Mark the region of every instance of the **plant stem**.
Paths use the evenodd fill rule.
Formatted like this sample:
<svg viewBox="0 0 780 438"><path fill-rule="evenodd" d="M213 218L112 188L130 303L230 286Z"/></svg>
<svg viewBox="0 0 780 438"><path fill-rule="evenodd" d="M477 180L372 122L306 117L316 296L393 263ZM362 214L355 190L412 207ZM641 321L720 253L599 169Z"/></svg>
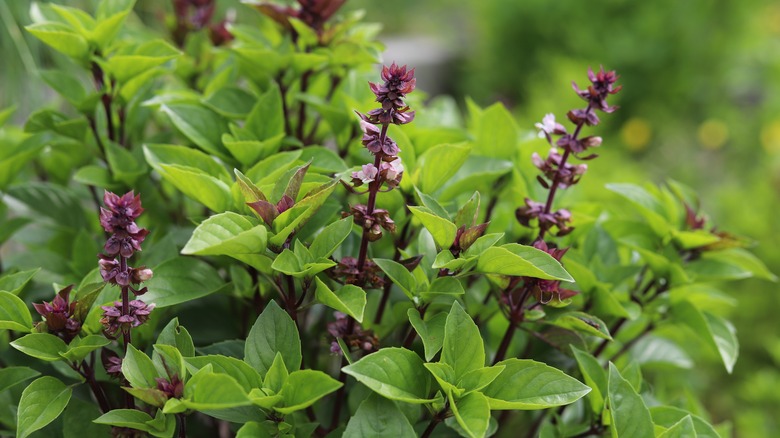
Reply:
<svg viewBox="0 0 780 438"><path fill-rule="evenodd" d="M186 418L185 414L181 413L176 415L179 423L179 430L178 437L181 438L186 438L187 434L186 422Z"/></svg>
<svg viewBox="0 0 780 438"><path fill-rule="evenodd" d="M330 431L335 430L338 426L340 418L343 402L345 398L346 388L346 384L347 374L340 370L339 377L339 381L341 385L335 396L336 398L332 414ZM349 364L344 356L342 359L342 368ZM348 354L348 352L344 352L344 354Z"/></svg>
<svg viewBox="0 0 780 438"><path fill-rule="evenodd" d="M510 303L509 320L509 324L500 344L493 361L494 365L504 359L506 355L509 346L519 323L522 322L524 315L524 311L523 307L525 302L530 294L530 289L524 285L522 294L517 303ZM510 286L510 290L506 293L512 293Z"/></svg>
<svg viewBox="0 0 780 438"><path fill-rule="evenodd" d="M553 201L561 181L561 169L564 168L570 153L570 149L565 149L552 182L545 205L544 213L548 214L551 212ZM572 136L576 140L585 122L578 123ZM545 227L540 227L539 234L536 241L542 240L548 229ZM592 110L592 104L589 102L584 114L584 118L587 118L588 113Z"/></svg>
<svg viewBox="0 0 780 438"><path fill-rule="evenodd" d="M83 377L84 377L97 401L101 411L103 413L109 412L111 409L110 405L103 389L95 379L94 373L94 369L88 364L86 360L81 361L81 369L71 366L75 370Z"/></svg>
<svg viewBox="0 0 780 438"><path fill-rule="evenodd" d="M287 88L283 83L283 78L281 72L277 77L277 81L279 85L280 90L282 107L283 111L284 119L285 134L289 136L292 131L288 115L289 110L287 104L286 100Z"/></svg>
<svg viewBox="0 0 780 438"><path fill-rule="evenodd" d="M362 274L365 265L369 240L368 236L369 230L364 227L362 236L357 265L358 271ZM377 183L382 181L377 179L369 184L369 197L368 199L366 217L372 217L376 203L377 194L380 187ZM377 169L381 166L381 155L376 155L374 164ZM386 134L387 125L383 125L382 133L380 137L380 142L383 142Z"/></svg>
<svg viewBox="0 0 780 438"><path fill-rule="evenodd" d="M427 427L421 436L421 438L428 438L439 423L441 423L447 416L449 412L449 400L445 405L445 406L442 410L434 414L429 423Z"/></svg>
<svg viewBox="0 0 780 438"><path fill-rule="evenodd" d="M305 101L301 101L298 110L298 124L296 133L296 137L305 144L304 132L306 117L306 105ZM305 94L308 88L309 79L312 73L312 70L307 70L302 74L300 81L300 93Z"/></svg>

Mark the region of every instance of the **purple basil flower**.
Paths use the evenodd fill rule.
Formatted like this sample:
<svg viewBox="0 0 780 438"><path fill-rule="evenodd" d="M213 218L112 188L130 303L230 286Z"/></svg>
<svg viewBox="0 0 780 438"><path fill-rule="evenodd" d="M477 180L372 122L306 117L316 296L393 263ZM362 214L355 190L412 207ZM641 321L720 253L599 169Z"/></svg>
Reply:
<svg viewBox="0 0 780 438"><path fill-rule="evenodd" d="M154 378L157 383L157 389L164 393L168 398L181 398L183 395L184 387L184 383L178 375L179 374L175 374L169 378L171 379L161 378Z"/></svg>
<svg viewBox="0 0 780 438"><path fill-rule="evenodd" d="M360 124L364 134L361 141L363 145L365 145L368 150L374 154L383 154L386 156L396 156L400 151L395 141L385 135L384 143L380 145L381 132L378 128L369 122L369 118L359 113L358 114L362 119Z"/></svg>
<svg viewBox="0 0 780 438"><path fill-rule="evenodd" d="M123 314L122 301L116 301L110 306L100 306L104 312L103 317L100 321L104 326L104 331L106 335L113 338L119 331L129 331L131 328L140 326L148 320L151 312L155 306L154 304L147 304L139 300L133 300L129 302L127 314Z"/></svg>
<svg viewBox="0 0 780 438"><path fill-rule="evenodd" d="M363 184L368 184L376 180L378 175L379 171L373 164L366 164L362 166L361 171L354 172L352 173L353 183L355 186L359 186Z"/></svg>
<svg viewBox="0 0 780 438"><path fill-rule="evenodd" d="M350 333L350 323L347 315L340 312L334 312L336 320L327 324L327 331L335 338L342 338L348 346L358 348L368 353L378 351L379 343L377 336L370 330L364 330L359 323L353 322L352 330ZM333 341L331 345L331 352L338 354L342 351L335 340Z"/></svg>
<svg viewBox="0 0 780 438"><path fill-rule="evenodd" d="M80 332L82 325L82 321L78 320L75 314L77 301L69 302L69 296L74 285L70 285L59 291L51 302L33 303L33 307L45 320L37 324L38 328L44 331L55 335L63 339L66 343L70 343Z"/></svg>
<svg viewBox="0 0 780 438"><path fill-rule="evenodd" d="M606 113L610 113L618 108L615 106L609 106L606 101L608 95L615 94L621 90L623 86L614 86L619 76L613 71L606 72L602 66L598 72L594 73L591 67L588 70L588 77L592 84L587 89L581 90L573 81L572 84L574 89L580 97L589 102L593 108L598 109Z"/></svg>

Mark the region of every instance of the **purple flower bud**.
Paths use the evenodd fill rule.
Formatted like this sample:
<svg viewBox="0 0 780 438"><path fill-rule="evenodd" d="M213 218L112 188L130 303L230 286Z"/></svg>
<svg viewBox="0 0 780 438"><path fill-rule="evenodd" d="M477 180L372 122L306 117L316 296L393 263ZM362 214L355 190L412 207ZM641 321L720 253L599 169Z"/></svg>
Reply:
<svg viewBox="0 0 780 438"><path fill-rule="evenodd" d="M63 339L66 343L70 343L79 333L82 325L82 321L78 319L75 313L76 309L77 301L69 302L69 295L74 285L71 285L59 291L53 300L49 303L45 302L41 303L33 303L34 308L45 320L36 326L40 331L53 334Z"/></svg>

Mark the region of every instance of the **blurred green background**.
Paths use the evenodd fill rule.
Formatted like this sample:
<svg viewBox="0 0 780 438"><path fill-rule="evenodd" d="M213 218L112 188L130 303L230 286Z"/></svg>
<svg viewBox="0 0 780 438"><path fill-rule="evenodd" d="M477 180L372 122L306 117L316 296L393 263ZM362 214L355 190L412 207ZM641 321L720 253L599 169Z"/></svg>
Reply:
<svg viewBox="0 0 780 438"><path fill-rule="evenodd" d="M483 106L500 99L516 114L520 126L533 135L533 124L552 111L562 120L567 110L582 105L569 86L572 80L584 85L587 66L611 68L619 72L624 90L614 100L622 109L605 119L596 132L605 139L600 158L589 163L590 170L580 187L587 196L598 199L606 182L660 182L671 177L698 190L703 207L720 229L745 236L757 242L754 250L775 273L780 273L780 225L776 210L780 205L780 4L775 0L705 0L636 2L627 0L605 0L596 2L532 0L395 0L391 2L349 0L347 8L367 10L367 20L384 25L382 40L388 44L386 60L418 66L419 87L433 94L451 94L461 106L468 95ZM742 352L733 375L727 375L716 361L698 365L682 374L715 423L730 422L737 437L779 436L780 428L780 328L780 295L776 284L750 279L729 290L738 305L723 311L736 322ZM36 65L68 64L25 34L21 27L29 21L30 1L0 0L0 108L17 105L14 121L20 125L34 108L57 105L54 95L35 74ZM139 0L137 11L144 21L161 21L169 1ZM247 10L236 0L219 0L220 9ZM92 8L89 0L59 2ZM239 13L239 21L253 15Z"/></svg>

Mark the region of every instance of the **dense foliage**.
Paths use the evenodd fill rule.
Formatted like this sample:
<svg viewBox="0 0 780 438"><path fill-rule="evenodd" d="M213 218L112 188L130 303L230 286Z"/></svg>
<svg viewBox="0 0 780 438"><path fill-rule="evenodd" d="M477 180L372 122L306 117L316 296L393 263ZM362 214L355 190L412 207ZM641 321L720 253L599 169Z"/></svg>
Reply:
<svg viewBox="0 0 780 438"><path fill-rule="evenodd" d="M240 14L255 14L252 26L217 13L213 2L176 0L164 35L144 25L133 10L134 0L103 0L93 13L54 4L38 4L28 32L68 58L73 68L41 71L42 77L69 107L36 109L21 129L9 126L0 131L1 243L7 244L0 279L0 405L0 423L9 434L152 436L448 436L518 436L719 436L680 384L658 373L670 367L688 368L714 354L730 373L738 357L734 326L716 311L727 298L714 283L723 279L776 278L746 248L747 240L719 230L702 214L694 191L674 181L662 186L613 183L595 201L577 189L588 184L588 164L603 140L597 135L601 118L611 118L620 89L615 72L598 69L575 79L574 91L585 103L566 114L568 128L549 113L538 125L539 137L522 132L502 104L482 108L469 101L465 118L446 98L423 103L412 66L387 65L378 73L371 67L380 60L375 26L360 22L361 13L339 13L343 0L301 0L294 7L263 3L242 7Z"/></svg>

